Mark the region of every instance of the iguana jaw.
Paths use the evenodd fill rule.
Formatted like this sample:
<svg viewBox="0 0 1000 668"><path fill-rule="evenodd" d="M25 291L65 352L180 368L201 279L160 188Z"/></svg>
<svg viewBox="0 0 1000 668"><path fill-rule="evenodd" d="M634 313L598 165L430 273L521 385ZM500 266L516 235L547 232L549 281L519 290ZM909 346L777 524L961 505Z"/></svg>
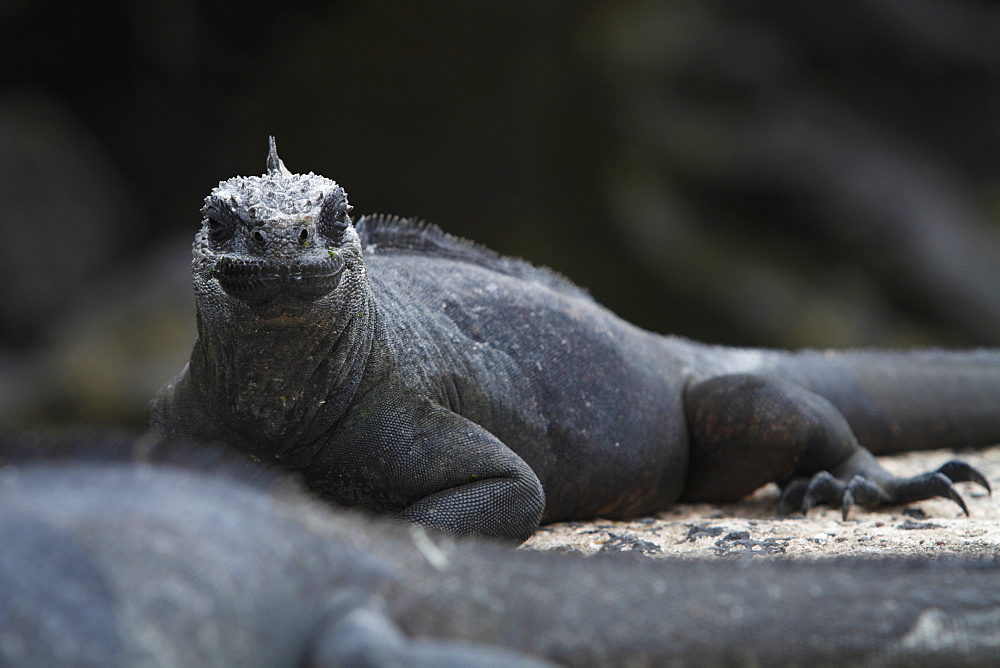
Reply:
<svg viewBox="0 0 1000 668"><path fill-rule="evenodd" d="M308 302L314 301L332 292L339 284L345 265L339 255L331 252L326 257L308 258L283 262L278 262L260 258L223 255L217 261L211 275L228 295L247 302L260 303L284 296Z"/></svg>

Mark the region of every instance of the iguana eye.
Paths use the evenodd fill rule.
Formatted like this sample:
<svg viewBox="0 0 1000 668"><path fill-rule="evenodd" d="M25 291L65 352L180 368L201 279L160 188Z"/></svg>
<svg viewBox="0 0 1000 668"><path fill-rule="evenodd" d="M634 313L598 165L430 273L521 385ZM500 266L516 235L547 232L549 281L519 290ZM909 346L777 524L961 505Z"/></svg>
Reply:
<svg viewBox="0 0 1000 668"><path fill-rule="evenodd" d="M220 201L213 199L203 207L202 212L205 217L204 224L207 229L209 239L215 243L223 243L229 240L235 235L237 228L240 223L240 218L234 209L234 204L230 202Z"/></svg>
<svg viewBox="0 0 1000 668"><path fill-rule="evenodd" d="M214 212L207 213L207 224L209 237L214 241L219 242L225 241L232 237L235 230L235 225L230 221Z"/></svg>

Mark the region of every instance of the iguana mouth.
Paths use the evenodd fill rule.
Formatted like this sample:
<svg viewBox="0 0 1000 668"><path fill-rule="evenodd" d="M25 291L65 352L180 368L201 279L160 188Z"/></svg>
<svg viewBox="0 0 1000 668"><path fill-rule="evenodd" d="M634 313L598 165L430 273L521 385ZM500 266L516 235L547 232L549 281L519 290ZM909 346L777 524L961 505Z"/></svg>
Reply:
<svg viewBox="0 0 1000 668"><path fill-rule="evenodd" d="M286 295L309 301L318 299L330 293L339 283L345 264L339 257L319 258L313 260L281 262L256 258L246 258L227 255L219 258L212 273L226 293L243 301L260 302L281 295Z"/></svg>

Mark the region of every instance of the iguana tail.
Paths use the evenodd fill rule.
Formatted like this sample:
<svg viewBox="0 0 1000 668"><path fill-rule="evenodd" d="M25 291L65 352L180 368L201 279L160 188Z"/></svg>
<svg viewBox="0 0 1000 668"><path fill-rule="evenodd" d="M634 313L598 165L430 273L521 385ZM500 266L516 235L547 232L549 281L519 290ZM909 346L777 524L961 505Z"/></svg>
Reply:
<svg viewBox="0 0 1000 668"><path fill-rule="evenodd" d="M845 417L861 444L877 455L920 449L978 447L1000 444L1000 350L951 351L935 350L919 350L910 352L866 351L773 353L765 355L762 370L795 381L832 402Z"/></svg>

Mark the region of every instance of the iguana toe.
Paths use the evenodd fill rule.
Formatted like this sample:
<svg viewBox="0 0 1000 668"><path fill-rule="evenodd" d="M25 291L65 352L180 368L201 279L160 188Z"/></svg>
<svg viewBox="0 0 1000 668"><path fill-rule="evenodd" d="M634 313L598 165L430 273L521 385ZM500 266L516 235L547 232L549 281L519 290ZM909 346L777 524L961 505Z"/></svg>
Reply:
<svg viewBox="0 0 1000 668"><path fill-rule="evenodd" d="M965 502L954 486L952 479L939 470L905 479L894 481L890 486L890 503L898 504L907 503L938 497L949 498L961 507L964 513L968 516L969 512Z"/></svg>
<svg viewBox="0 0 1000 668"><path fill-rule="evenodd" d="M827 504L832 505L842 498L846 487L845 483L826 471L820 471L813 475L809 482L802 501L802 514L807 514L810 509L817 505Z"/></svg>
<svg viewBox="0 0 1000 668"><path fill-rule="evenodd" d="M976 469L967 463L959 460L952 460L947 462L937 469L937 472L943 474L950 480L955 483L960 482L973 482L985 488L990 495L992 494L992 489L987 479Z"/></svg>
<svg viewBox="0 0 1000 668"><path fill-rule="evenodd" d="M841 500L842 520L846 521L851 507L858 505L868 508L873 508L890 503L887 493L874 482L860 475L855 475L846 485Z"/></svg>
<svg viewBox="0 0 1000 668"><path fill-rule="evenodd" d="M794 478L785 485L778 502L778 514L782 516L791 514L795 512L801 512L803 501L809 482L806 478Z"/></svg>

